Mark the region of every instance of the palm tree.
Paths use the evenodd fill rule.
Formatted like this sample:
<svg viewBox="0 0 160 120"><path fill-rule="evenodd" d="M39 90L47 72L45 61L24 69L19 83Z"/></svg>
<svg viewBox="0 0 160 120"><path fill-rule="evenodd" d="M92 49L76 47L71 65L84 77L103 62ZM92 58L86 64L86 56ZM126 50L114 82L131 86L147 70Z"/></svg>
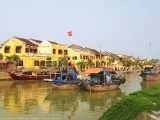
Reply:
<svg viewBox="0 0 160 120"><path fill-rule="evenodd" d="M114 58L109 58L107 63L107 67L111 66L113 64L114 60Z"/></svg>
<svg viewBox="0 0 160 120"><path fill-rule="evenodd" d="M12 56L7 56L6 59L7 63L15 63L17 66L21 60L19 56L17 55L10 55Z"/></svg>
<svg viewBox="0 0 160 120"><path fill-rule="evenodd" d="M81 61L77 62L77 64L78 68L82 71L83 68L85 68L85 62L84 61Z"/></svg>
<svg viewBox="0 0 160 120"><path fill-rule="evenodd" d="M90 59L88 59L87 64L88 67L92 67L95 66L94 62Z"/></svg>

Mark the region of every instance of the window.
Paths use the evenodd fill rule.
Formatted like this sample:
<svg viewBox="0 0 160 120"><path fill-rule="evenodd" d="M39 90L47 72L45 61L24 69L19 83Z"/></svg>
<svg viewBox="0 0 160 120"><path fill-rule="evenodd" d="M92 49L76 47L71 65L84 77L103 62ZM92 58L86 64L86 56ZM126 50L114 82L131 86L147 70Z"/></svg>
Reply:
<svg viewBox="0 0 160 120"><path fill-rule="evenodd" d="M50 61L51 59L51 57L48 57L45 59Z"/></svg>
<svg viewBox="0 0 160 120"><path fill-rule="evenodd" d="M53 49L53 54L56 54L56 49Z"/></svg>
<svg viewBox="0 0 160 120"><path fill-rule="evenodd" d="M16 53L21 53L21 48L23 47L19 46L16 46Z"/></svg>
<svg viewBox="0 0 160 120"><path fill-rule="evenodd" d="M40 66L45 66L45 61L41 61L40 64Z"/></svg>
<svg viewBox="0 0 160 120"><path fill-rule="evenodd" d="M77 60L77 56L73 56L72 58L73 60Z"/></svg>
<svg viewBox="0 0 160 120"><path fill-rule="evenodd" d="M29 48L26 48L25 51L27 53L29 53Z"/></svg>
<svg viewBox="0 0 160 120"><path fill-rule="evenodd" d="M37 60L35 61L34 62L34 66L39 66L39 61Z"/></svg>
<svg viewBox="0 0 160 120"><path fill-rule="evenodd" d="M10 46L6 46L4 49L5 54L6 53L10 53Z"/></svg>
<svg viewBox="0 0 160 120"><path fill-rule="evenodd" d="M64 55L68 55L68 51L66 50L64 50Z"/></svg>
<svg viewBox="0 0 160 120"><path fill-rule="evenodd" d="M34 49L34 53L37 53L37 49Z"/></svg>
<svg viewBox="0 0 160 120"><path fill-rule="evenodd" d="M58 52L58 54L62 55L63 53L61 49L59 49Z"/></svg>

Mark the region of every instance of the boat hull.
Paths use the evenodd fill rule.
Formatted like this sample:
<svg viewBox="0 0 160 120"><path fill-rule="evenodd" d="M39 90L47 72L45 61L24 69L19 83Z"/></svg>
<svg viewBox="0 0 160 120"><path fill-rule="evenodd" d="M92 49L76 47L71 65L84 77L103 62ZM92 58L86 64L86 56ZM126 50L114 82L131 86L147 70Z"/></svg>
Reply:
<svg viewBox="0 0 160 120"><path fill-rule="evenodd" d="M149 81L155 81L160 80L160 74L142 74L141 76L144 80Z"/></svg>
<svg viewBox="0 0 160 120"><path fill-rule="evenodd" d="M20 75L13 73L9 73L10 77L15 80L41 80L45 78L52 78L56 76L54 75L26 75L22 74Z"/></svg>
<svg viewBox="0 0 160 120"><path fill-rule="evenodd" d="M80 87L80 85L78 84L60 84L52 83L52 85L53 89L58 90L73 90L81 88Z"/></svg>
<svg viewBox="0 0 160 120"><path fill-rule="evenodd" d="M88 84L84 86L86 90L96 92L100 92L107 91L114 90L119 88L119 85L118 84L108 85L92 85Z"/></svg>

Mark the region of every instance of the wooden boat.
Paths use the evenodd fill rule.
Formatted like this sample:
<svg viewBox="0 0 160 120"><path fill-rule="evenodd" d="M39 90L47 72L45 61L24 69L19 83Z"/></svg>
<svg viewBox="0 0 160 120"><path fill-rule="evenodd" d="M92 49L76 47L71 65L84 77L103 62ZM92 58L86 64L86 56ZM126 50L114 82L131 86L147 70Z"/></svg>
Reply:
<svg viewBox="0 0 160 120"><path fill-rule="evenodd" d="M88 73L90 77L90 81L85 83L86 82L83 82L84 84L85 89L89 91L98 92L100 92L112 90L119 88L120 84L122 84L127 80L123 77L125 76L122 76L122 72L121 75L119 72L119 75L116 71L104 69L105 68L92 68L91 70L87 70L91 72L85 72Z"/></svg>
<svg viewBox="0 0 160 120"><path fill-rule="evenodd" d="M41 70L29 69L20 69L22 70L18 70L11 72L9 72L9 75L15 80L41 80L45 78L53 78L59 74L61 73L54 73L53 71L53 73L50 71L45 69Z"/></svg>
<svg viewBox="0 0 160 120"><path fill-rule="evenodd" d="M155 81L160 80L160 70L157 70L159 69L152 67L154 66L149 66L151 67L146 67L142 70L140 75L143 79L144 80L151 81Z"/></svg>
<svg viewBox="0 0 160 120"><path fill-rule="evenodd" d="M143 80L151 81L155 81L160 80L160 74L156 73L158 74L154 73L156 74L144 74L140 76L144 79Z"/></svg>
<svg viewBox="0 0 160 120"><path fill-rule="evenodd" d="M91 85L93 84L89 85L91 84L87 84L86 86L85 84L85 89L89 91L98 92L108 91L118 89L119 87L119 85L117 84L109 85L111 84L96 85L98 84Z"/></svg>
<svg viewBox="0 0 160 120"><path fill-rule="evenodd" d="M79 88L80 87L79 84L63 84L57 83L53 83L52 86L54 90L74 90Z"/></svg>
<svg viewBox="0 0 160 120"><path fill-rule="evenodd" d="M66 90L71 90L78 89L79 88L81 84L81 80L78 80L77 78L77 74L72 70L68 70L65 72L61 72L60 76L53 78L52 83L51 81L53 88L53 89Z"/></svg>

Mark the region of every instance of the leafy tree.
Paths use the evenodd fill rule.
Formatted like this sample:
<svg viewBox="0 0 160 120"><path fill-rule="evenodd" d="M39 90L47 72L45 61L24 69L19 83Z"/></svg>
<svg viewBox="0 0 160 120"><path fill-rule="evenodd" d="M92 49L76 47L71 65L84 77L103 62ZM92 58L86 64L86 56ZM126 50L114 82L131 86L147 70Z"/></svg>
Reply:
<svg viewBox="0 0 160 120"><path fill-rule="evenodd" d="M93 67L95 65L93 61L90 59L88 59L87 64L88 67Z"/></svg>
<svg viewBox="0 0 160 120"><path fill-rule="evenodd" d="M149 61L153 64L158 64L160 61L159 59L152 59Z"/></svg>
<svg viewBox="0 0 160 120"><path fill-rule="evenodd" d="M51 67L52 65L52 61L46 61L46 65L47 67Z"/></svg>
<svg viewBox="0 0 160 120"><path fill-rule="evenodd" d="M113 64L114 60L114 58L109 58L107 64L107 66L111 66Z"/></svg>
<svg viewBox="0 0 160 120"><path fill-rule="evenodd" d="M10 55L12 56L7 56L6 59L7 62L10 63L14 63L18 64L21 60L19 56L17 55Z"/></svg>
<svg viewBox="0 0 160 120"><path fill-rule="evenodd" d="M52 64L53 67L56 67L57 65L57 61L53 61Z"/></svg>
<svg viewBox="0 0 160 120"><path fill-rule="evenodd" d="M96 67L100 67L100 61L98 60L96 60Z"/></svg>
<svg viewBox="0 0 160 120"><path fill-rule="evenodd" d="M120 61L124 66L129 67L134 63L130 60L126 58L121 58Z"/></svg>
<svg viewBox="0 0 160 120"><path fill-rule="evenodd" d="M85 62L84 61L81 61L77 62L77 64L78 68L82 71L83 68L85 68Z"/></svg>
<svg viewBox="0 0 160 120"><path fill-rule="evenodd" d="M68 64L68 57L66 56L59 58L59 60L58 64L61 65L67 66Z"/></svg>

